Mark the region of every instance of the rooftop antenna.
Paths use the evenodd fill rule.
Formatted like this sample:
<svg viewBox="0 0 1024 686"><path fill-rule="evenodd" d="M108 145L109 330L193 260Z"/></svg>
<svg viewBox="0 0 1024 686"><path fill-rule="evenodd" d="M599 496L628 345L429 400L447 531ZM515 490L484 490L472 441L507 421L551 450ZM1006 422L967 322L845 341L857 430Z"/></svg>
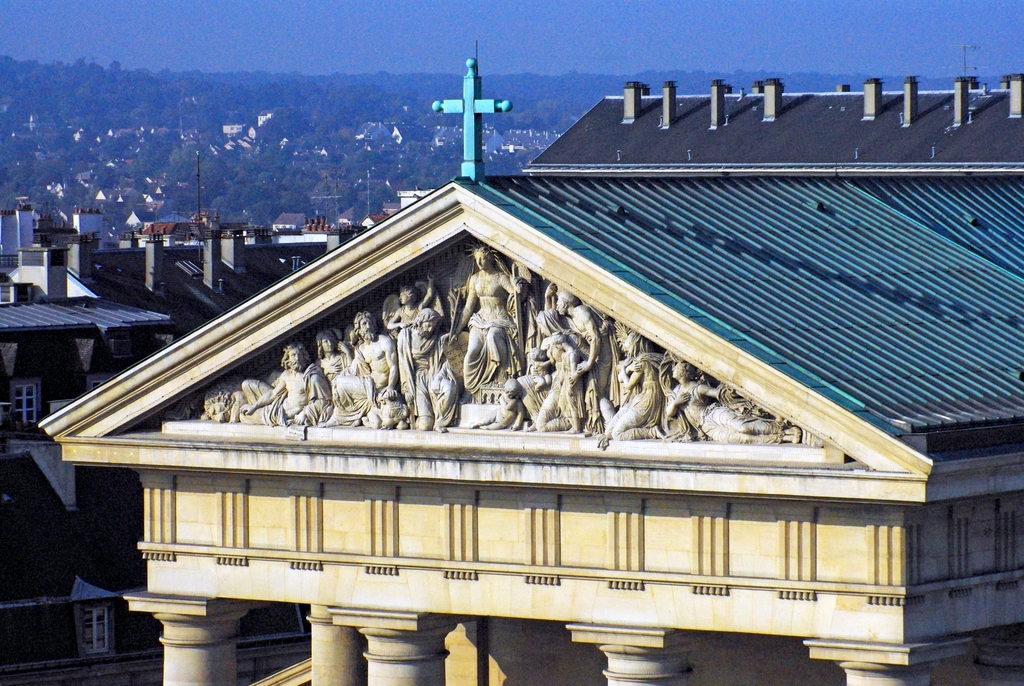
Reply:
<svg viewBox="0 0 1024 686"><path fill-rule="evenodd" d="M201 212L201 176L200 153L197 149L196 164L197 190L197 224L201 229L202 225Z"/></svg>
<svg viewBox="0 0 1024 686"><path fill-rule="evenodd" d="M968 67L967 60L967 56L968 50L975 51L980 49L980 45L970 44L962 44L957 47L960 47L962 51L962 76L967 77L969 68L977 72L977 66Z"/></svg>

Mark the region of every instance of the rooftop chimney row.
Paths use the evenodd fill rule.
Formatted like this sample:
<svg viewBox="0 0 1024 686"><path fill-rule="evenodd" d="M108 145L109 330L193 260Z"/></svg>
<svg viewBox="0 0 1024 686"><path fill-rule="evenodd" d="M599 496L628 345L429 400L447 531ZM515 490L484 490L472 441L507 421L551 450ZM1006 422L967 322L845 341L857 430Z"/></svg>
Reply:
<svg viewBox="0 0 1024 686"><path fill-rule="evenodd" d="M769 78L764 83L764 110L763 121L770 122L775 121L780 113L782 106L783 83L781 79L775 78Z"/></svg>
<svg viewBox="0 0 1024 686"><path fill-rule="evenodd" d="M904 103L902 127L908 127L918 118L918 82L916 76L906 76L904 83Z"/></svg>
<svg viewBox="0 0 1024 686"><path fill-rule="evenodd" d="M639 115L642 108L642 97L649 94L649 85L640 82L632 81L626 83L624 89L624 114L622 123L627 124L632 124Z"/></svg>
<svg viewBox="0 0 1024 686"><path fill-rule="evenodd" d="M883 84L882 80L877 78L869 78L864 83L864 111L863 120L868 121L872 121L880 114L882 105L883 92L882 88Z"/></svg>

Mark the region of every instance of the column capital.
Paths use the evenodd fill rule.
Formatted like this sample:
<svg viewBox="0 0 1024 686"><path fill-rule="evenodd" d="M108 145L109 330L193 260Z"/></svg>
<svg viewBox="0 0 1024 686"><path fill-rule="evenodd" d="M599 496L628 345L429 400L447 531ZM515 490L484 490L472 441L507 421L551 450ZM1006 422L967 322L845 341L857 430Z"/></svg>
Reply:
<svg viewBox="0 0 1024 686"><path fill-rule="evenodd" d="M240 618L250 610L267 605L265 602L216 598L177 596L142 592L123 596L128 602L130 611L167 615L214 619L229 619L232 614Z"/></svg>
<svg viewBox="0 0 1024 686"><path fill-rule="evenodd" d="M823 639L808 639L803 642L810 650L810 658L840 662L859 663L894 666L910 666L932 662L965 654L971 637L949 637L926 643L900 644Z"/></svg>
<svg viewBox="0 0 1024 686"><path fill-rule="evenodd" d="M326 609L331 615L334 625L355 627L361 629L421 632L439 630L447 627L449 631L461 622L470 620L471 618L453 615L353 608L330 607Z"/></svg>
<svg viewBox="0 0 1024 686"><path fill-rule="evenodd" d="M671 629L651 627L637 627L573 623L565 627L572 633L572 642L614 646L627 646L657 649L690 647L703 638L698 632L682 631Z"/></svg>

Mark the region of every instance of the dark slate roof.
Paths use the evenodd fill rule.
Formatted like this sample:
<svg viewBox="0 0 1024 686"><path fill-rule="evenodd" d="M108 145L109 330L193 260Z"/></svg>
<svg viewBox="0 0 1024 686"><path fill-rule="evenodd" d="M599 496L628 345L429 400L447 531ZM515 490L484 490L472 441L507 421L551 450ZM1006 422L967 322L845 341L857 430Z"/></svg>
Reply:
<svg viewBox="0 0 1024 686"><path fill-rule="evenodd" d="M168 325L172 322L167 315L96 298L77 298L46 303L10 303L0 305L0 331L8 331L76 329L97 327L103 330L150 325Z"/></svg>
<svg viewBox="0 0 1024 686"><path fill-rule="evenodd" d="M99 268L94 270L93 280L85 285L104 299L166 314L172 318L177 336L183 335L214 318L292 272L293 257L299 256L299 267L324 254L325 243L293 243L289 244L248 245L245 249L246 273L236 273L226 264L220 264L219 277L224 279L223 292L216 292L204 285L202 277L203 264L199 246L166 247L164 251L164 295L157 295L145 287L145 252L144 248L101 251L95 251L93 261ZM176 262L189 262L199 270L197 277L193 277L177 266Z"/></svg>
<svg viewBox="0 0 1024 686"><path fill-rule="evenodd" d="M717 178L587 178L553 177L488 177L486 184L466 187L689 318L893 434L946 426L1024 419L1024 384L1017 375L1024 361L1024 280L893 208L846 179L777 177Z"/></svg>
<svg viewBox="0 0 1024 686"><path fill-rule="evenodd" d="M873 121L863 121L864 93L784 94L781 115L773 122L763 122L763 95L726 96L727 125L710 131L710 95L679 95L676 118L668 129L661 129L661 96L644 97L642 114L631 124L623 124L623 97L606 97L531 163L527 170L532 173L661 173L684 174L762 173L770 169L778 173L871 174L916 171L962 173L961 165L968 163L978 170L1006 170L1007 165L1024 172L1024 119L1009 119L1008 91L971 91L971 123L953 127L953 91L922 91L919 95L919 117L911 126L902 127L903 93L886 91L882 113Z"/></svg>

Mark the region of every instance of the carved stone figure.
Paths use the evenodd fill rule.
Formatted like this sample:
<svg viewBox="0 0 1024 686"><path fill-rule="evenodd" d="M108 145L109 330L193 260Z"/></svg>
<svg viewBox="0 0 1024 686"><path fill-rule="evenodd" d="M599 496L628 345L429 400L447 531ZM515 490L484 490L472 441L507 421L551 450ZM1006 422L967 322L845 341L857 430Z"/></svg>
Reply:
<svg viewBox="0 0 1024 686"><path fill-rule="evenodd" d="M383 321L387 330L397 336L398 332L411 325L421 310L430 307L436 297L433 277L428 277L424 296L421 300L417 301L418 292L416 287L411 285L402 286L397 296L393 295L385 299L383 310Z"/></svg>
<svg viewBox="0 0 1024 686"><path fill-rule="evenodd" d="M584 378L585 408L584 415L587 431L596 434L603 433L603 417L614 411L619 399L618 382L614 373L617 360L617 351L610 333L609 321L589 305L584 304L574 295L551 284L548 288L545 297L547 308L537 315L537 324L540 335L548 337L556 333L563 333L570 337L583 354L583 358L577 365L576 374Z"/></svg>
<svg viewBox="0 0 1024 686"><path fill-rule="evenodd" d="M398 364L396 344L391 338L379 333L373 317L369 312L360 312L355 316L352 329L353 359L347 367L335 373L331 381L333 413L325 426L356 426L363 425L380 429L385 422L397 426L401 421L384 422L378 411L384 401L400 402L398 394ZM399 411L391 409L392 414Z"/></svg>
<svg viewBox="0 0 1024 686"><path fill-rule="evenodd" d="M483 420L469 427L490 430L519 430L525 426L527 414L526 409L523 403L523 389L517 380L509 379L505 383L498 407Z"/></svg>
<svg viewBox="0 0 1024 686"><path fill-rule="evenodd" d="M542 344L554 366L551 387L536 416L535 429L539 432L566 431L573 433L584 433L586 415L587 409L585 379L580 376L579 369L584 359L584 355L572 337L564 333L556 333L545 340Z"/></svg>
<svg viewBox="0 0 1024 686"><path fill-rule="evenodd" d="M550 389L552 381L551 369L553 365L545 350L541 348L534 348L527 356L527 373L517 379L521 392L522 401L531 419L535 423L539 411Z"/></svg>
<svg viewBox="0 0 1024 686"><path fill-rule="evenodd" d="M686 422L684 426L677 426L670 438L677 440L707 440L720 443L749 444L796 443L801 440L802 433L800 429L778 419L757 416L728 388L709 384L700 370L686 361L674 361L671 372L672 376L678 383L668 394L665 412L666 418L670 420L678 416Z"/></svg>
<svg viewBox="0 0 1024 686"><path fill-rule="evenodd" d="M240 410L239 419L243 423L277 426L298 425L316 426L325 423L333 412L330 384L319 365L312 362L308 353L302 343L296 342L285 345L281 362L283 371L272 384L257 380L247 380L242 383L242 390L247 402Z"/></svg>
<svg viewBox="0 0 1024 686"><path fill-rule="evenodd" d="M460 389L459 384L446 357L446 348L452 339L450 334L441 332L442 317L435 309L422 309L410 326L403 329L399 334L397 350L399 372L402 392L414 427L419 430L433 430L443 432L456 422Z"/></svg>
<svg viewBox="0 0 1024 686"><path fill-rule="evenodd" d="M472 253L477 270L469 277L465 287L465 302L456 332L469 329L469 340L463 364L463 381L467 390L475 395L484 385L501 381L515 375L518 370L516 358L516 328L513 296L518 292L519 284L506 269L489 247L479 245Z"/></svg>
<svg viewBox="0 0 1024 686"><path fill-rule="evenodd" d="M630 331L617 322L616 335L626 358L617 365L620 388L624 402L616 412L606 418L607 432L599 441L602 448L607 446L609 439L620 440L654 439L665 437L662 427L665 407L665 394L663 386L664 355L650 352L646 341L636 332Z"/></svg>
<svg viewBox="0 0 1024 686"><path fill-rule="evenodd" d="M316 339L316 347L318 358L318 363L328 380L332 380L349 366L352 360L351 348L345 343L340 341L336 331L329 329L318 332Z"/></svg>
<svg viewBox="0 0 1024 686"><path fill-rule="evenodd" d="M241 409L246 401L241 389L241 379L236 379L218 382L206 392L203 401L201 420L223 423L239 423Z"/></svg>

